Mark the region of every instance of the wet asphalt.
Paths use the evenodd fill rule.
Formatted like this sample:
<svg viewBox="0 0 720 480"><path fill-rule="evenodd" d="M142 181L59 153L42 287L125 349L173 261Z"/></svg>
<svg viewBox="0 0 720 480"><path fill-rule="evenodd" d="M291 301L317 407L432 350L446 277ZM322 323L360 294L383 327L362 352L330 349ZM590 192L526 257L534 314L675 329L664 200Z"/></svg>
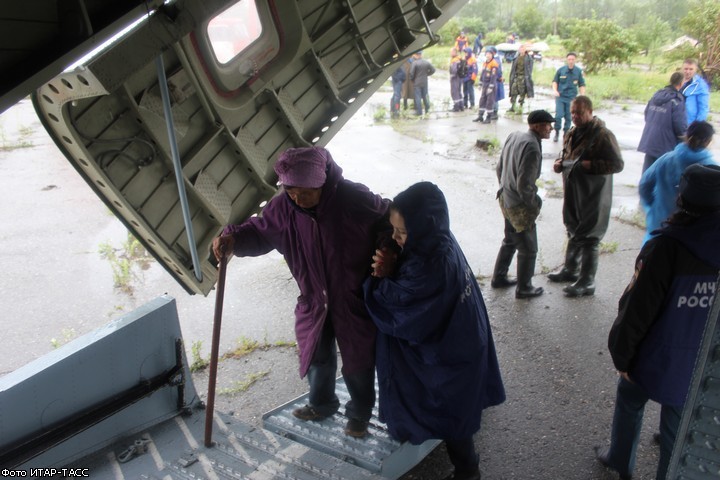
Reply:
<svg viewBox="0 0 720 480"><path fill-rule="evenodd" d="M495 201L496 181L494 168L498 153L491 155L475 146L478 139L502 141L511 131L525 129L524 116L507 116L508 101L501 102L501 119L487 126L471 122L476 112L448 112L441 109L449 97L449 84L440 76L429 85L435 108L425 119L408 115L397 121L374 119L379 109L388 106L390 93L384 86L327 146L347 178L366 184L377 193L390 198L418 180L436 182L447 196L453 231L479 279L490 317L508 398L504 404L485 411L482 429L476 436L484 479L554 479L577 480L617 478L594 461L592 447L608 442L616 377L606 346L607 334L615 316L618 299L630 278L643 233L636 225L637 187L643 155L634 151L641 132L643 104L605 104L596 112L617 135L627 166L616 176L613 213L600 262L595 296L568 299L558 285L549 283L544 275L562 264L565 242L561 213L561 179L550 169L560 145L543 140L544 160L541 181L544 204L538 226L540 249L534 284L545 287L545 295L531 300L515 300L513 290L492 290L488 282L502 235L502 218ZM2 311L0 325L5 333L0 363L0 376L162 294L175 296L189 358L191 345L199 346L203 356L209 353L215 293L206 298L187 295L158 265L137 273L131 296L113 290L111 267L97 252L103 243L118 245L125 239L125 229L104 207L54 147L34 117L29 102L24 101L0 117L0 129L8 146L22 126L32 147L0 150L0 251ZM280 255L273 253L257 259L235 259L229 263L221 351L229 351L244 339L269 344L293 340L292 315L297 288ZM294 350L275 347L221 363L218 382L229 391L219 396L216 406L258 426L261 414L305 392L305 384L298 377ZM658 421L658 406L649 405L638 454L637 479L653 479L658 451L651 438ZM448 473L450 466L442 446L403 478L419 480L436 480ZM230 392L235 382L258 371L265 375L245 392ZM552 99L541 88L529 107L554 110ZM206 391L204 374L195 376L198 392ZM717 159L719 145L713 145Z"/></svg>

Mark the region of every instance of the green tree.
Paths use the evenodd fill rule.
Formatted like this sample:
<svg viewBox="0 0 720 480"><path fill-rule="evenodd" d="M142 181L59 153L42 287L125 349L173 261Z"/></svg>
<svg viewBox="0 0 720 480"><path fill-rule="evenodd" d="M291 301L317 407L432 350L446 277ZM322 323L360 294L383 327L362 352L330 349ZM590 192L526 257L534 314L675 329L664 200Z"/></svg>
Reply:
<svg viewBox="0 0 720 480"><path fill-rule="evenodd" d="M680 25L688 35L698 40L696 48L699 61L712 84L720 83L720 3L716 0L696 0L690 4L691 8L686 16L680 21Z"/></svg>
<svg viewBox="0 0 720 480"><path fill-rule="evenodd" d="M536 4L532 3L525 4L525 6L518 10L513 19L514 30L524 39L532 38L542 34L547 34L548 32L542 30L544 22L544 18L542 13Z"/></svg>
<svg viewBox="0 0 720 480"><path fill-rule="evenodd" d="M592 73L612 64L618 65L628 62L631 56L639 52L639 48L634 36L629 30L623 29L610 19L586 19L580 20L571 28L570 37L563 41L563 45L568 49L582 54L583 63L587 72Z"/></svg>
<svg viewBox="0 0 720 480"><path fill-rule="evenodd" d="M462 28L460 24L460 19L457 17L452 18L443 26L437 31L435 32L440 38L440 45L453 45Z"/></svg>
<svg viewBox="0 0 720 480"><path fill-rule="evenodd" d="M633 26L631 30L635 36L640 50L645 52L646 55L652 56L658 48L666 42L671 37L671 29L669 24L654 15L649 15L644 18L638 23Z"/></svg>

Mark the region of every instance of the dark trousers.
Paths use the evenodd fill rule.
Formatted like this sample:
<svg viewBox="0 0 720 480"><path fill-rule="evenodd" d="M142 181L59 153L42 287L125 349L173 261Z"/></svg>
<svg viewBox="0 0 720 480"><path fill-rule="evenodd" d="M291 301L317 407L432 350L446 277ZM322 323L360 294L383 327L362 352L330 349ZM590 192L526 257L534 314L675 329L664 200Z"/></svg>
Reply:
<svg viewBox="0 0 720 480"><path fill-rule="evenodd" d="M316 348L307 376L310 389L308 402L320 415L331 416L339 410L339 400L335 392L337 369L337 350L333 326L330 318L326 318L321 338ZM374 369L343 375L351 399L345 405L347 417L365 421L370 419L375 402Z"/></svg>
<svg viewBox="0 0 720 480"><path fill-rule="evenodd" d="M537 229L534 223L531 228L519 232L515 229L507 218L505 218L504 237L501 248L506 249L511 249L520 253L518 254L536 255L538 251Z"/></svg>
<svg viewBox="0 0 720 480"><path fill-rule="evenodd" d="M556 104L555 121L554 129L559 132L562 126L564 132L567 132L571 128L572 124L572 120L570 110L570 105L573 99L564 98L560 97L556 97L555 102ZM562 124L564 118L564 127Z"/></svg>
<svg viewBox="0 0 720 480"><path fill-rule="evenodd" d="M659 157L652 156L645 153L644 160L642 169L642 173L644 173Z"/></svg>
<svg viewBox="0 0 720 480"><path fill-rule="evenodd" d="M468 80L463 82L463 100L465 108L471 108L475 106L474 80Z"/></svg>
<svg viewBox="0 0 720 480"><path fill-rule="evenodd" d="M474 441L471 437L464 439L445 440L446 446L450 460L455 468L455 474L476 472L479 467L479 456L475 449Z"/></svg>
<svg viewBox="0 0 720 480"><path fill-rule="evenodd" d="M621 378L618 383L614 415L611 433L611 444L608 456L608 460L611 466L623 474L632 475L635 466L636 454L641 429L645 406L649 399L646 391L636 384ZM682 412L682 407L677 407L662 405L660 420L660 456L656 479L665 479Z"/></svg>
<svg viewBox="0 0 720 480"><path fill-rule="evenodd" d="M423 104L425 108L425 113L428 113L430 105L429 99L428 88L415 86L414 88L415 106L416 113L419 115L423 115Z"/></svg>

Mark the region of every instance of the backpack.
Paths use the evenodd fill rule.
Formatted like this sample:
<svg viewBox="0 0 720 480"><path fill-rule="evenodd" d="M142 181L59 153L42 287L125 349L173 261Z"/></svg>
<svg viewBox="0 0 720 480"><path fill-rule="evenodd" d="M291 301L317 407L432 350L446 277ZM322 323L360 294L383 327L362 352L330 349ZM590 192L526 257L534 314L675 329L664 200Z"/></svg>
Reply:
<svg viewBox="0 0 720 480"><path fill-rule="evenodd" d="M457 70L457 76L460 78L464 79L468 74L468 69L467 60L462 58L459 62Z"/></svg>

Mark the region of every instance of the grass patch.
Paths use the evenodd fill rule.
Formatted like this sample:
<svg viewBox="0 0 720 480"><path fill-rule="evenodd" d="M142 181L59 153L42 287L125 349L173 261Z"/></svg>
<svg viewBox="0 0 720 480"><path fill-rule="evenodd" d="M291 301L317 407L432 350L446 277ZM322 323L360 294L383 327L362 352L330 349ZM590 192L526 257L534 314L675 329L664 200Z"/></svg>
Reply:
<svg viewBox="0 0 720 480"><path fill-rule="evenodd" d="M9 139L4 128L0 125L0 150L11 150L23 148L30 148L35 146L29 138L35 131L30 126L22 126L18 127L18 133L17 138L13 140Z"/></svg>
<svg viewBox="0 0 720 480"><path fill-rule="evenodd" d="M619 222L630 225L634 226L642 230L646 230L646 217L644 212L641 207L633 208L629 208L624 206L620 206L617 213L615 217Z"/></svg>
<svg viewBox="0 0 720 480"><path fill-rule="evenodd" d="M242 380L234 382L231 387L221 389L217 390L220 395L232 395L244 392L248 390L251 386L261 379L267 377L270 372L268 371L263 371L248 375Z"/></svg>
<svg viewBox="0 0 720 480"><path fill-rule="evenodd" d="M224 354L221 358L222 360L231 358L238 359L248 355L257 350L267 351L273 348L293 348L296 346L296 342L292 341L279 341L271 344L266 341L260 342L243 336L238 339L237 343L237 347L233 350Z"/></svg>
<svg viewBox="0 0 720 480"><path fill-rule="evenodd" d="M197 372L205 369L209 365L209 361L203 358L201 354L202 345L202 341L194 341L191 347L191 355L192 357L190 367L189 367L191 372Z"/></svg>
<svg viewBox="0 0 720 480"><path fill-rule="evenodd" d="M134 292L134 281L141 279L141 272L149 268L153 259L139 241L129 232L127 232L127 238L119 247L115 247L108 242L103 243L99 245L98 250L101 257L109 262L112 270L113 276L114 287L127 295L132 296Z"/></svg>
<svg viewBox="0 0 720 480"><path fill-rule="evenodd" d="M609 242L603 242L601 241L599 246L599 250L601 254L610 254L614 253L618 250L619 244L617 241Z"/></svg>
<svg viewBox="0 0 720 480"><path fill-rule="evenodd" d="M53 348L56 349L74 339L77 335L76 331L72 328L67 329L62 329L61 334L62 332L62 337L59 341L57 338L51 338L50 342Z"/></svg>

